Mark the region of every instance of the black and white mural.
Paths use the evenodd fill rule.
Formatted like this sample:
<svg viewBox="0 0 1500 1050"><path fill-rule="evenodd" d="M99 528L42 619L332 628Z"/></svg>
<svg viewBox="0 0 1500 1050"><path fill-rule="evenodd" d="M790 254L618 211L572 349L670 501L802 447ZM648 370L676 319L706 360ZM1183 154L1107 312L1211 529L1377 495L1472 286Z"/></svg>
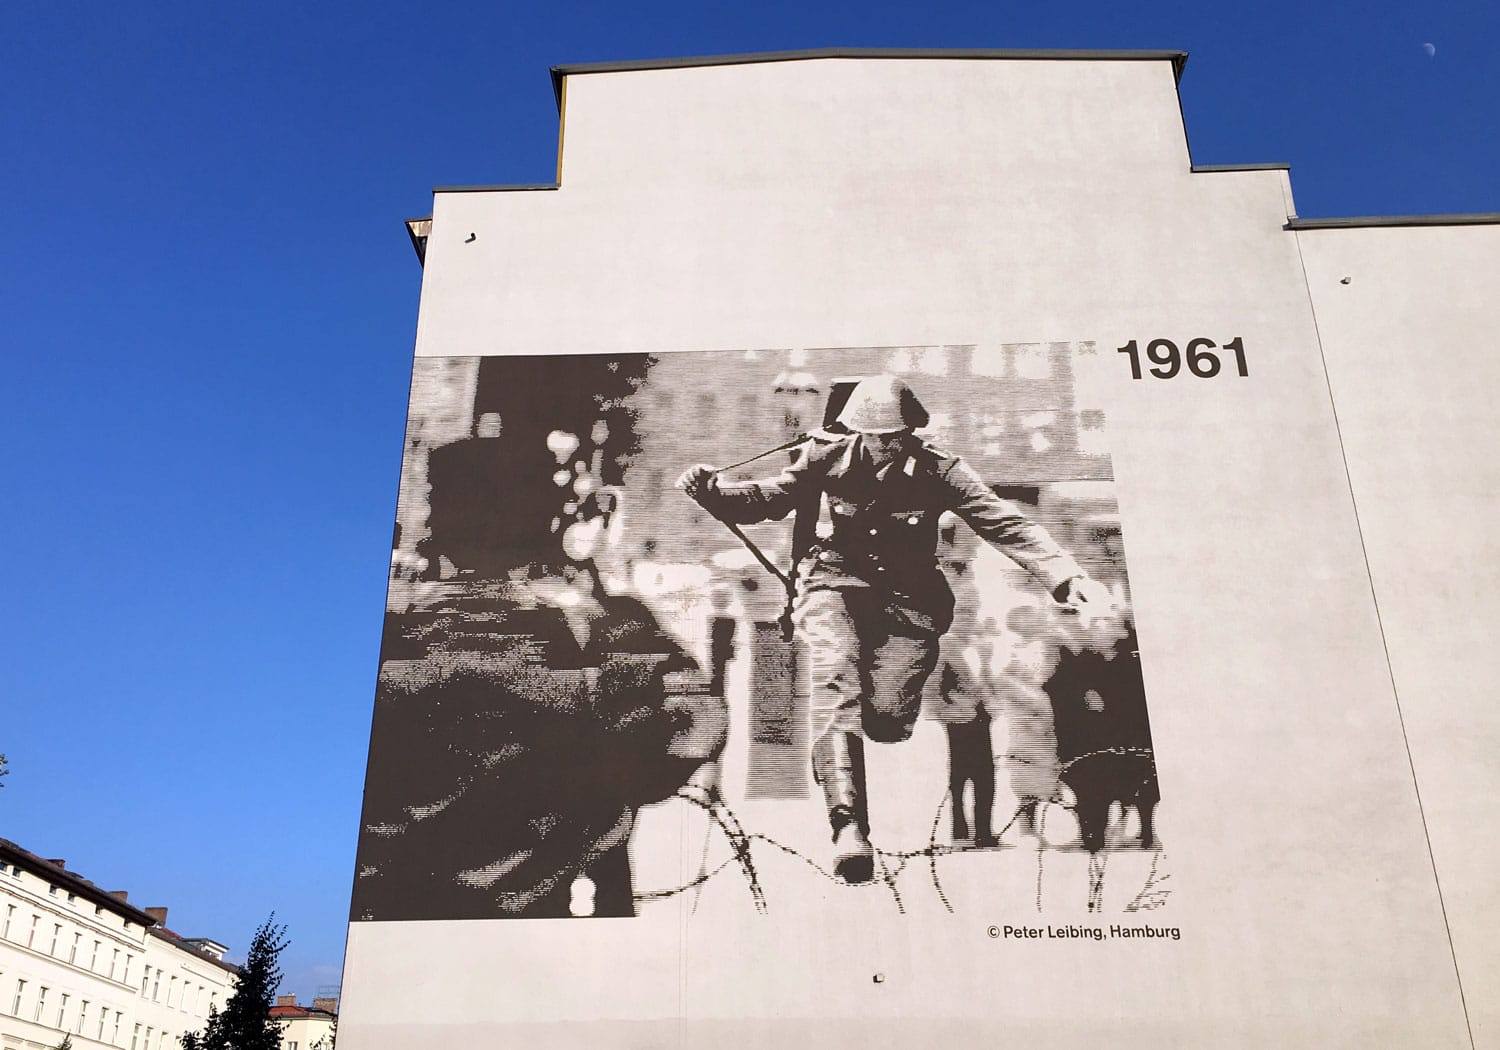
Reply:
<svg viewBox="0 0 1500 1050"><path fill-rule="evenodd" d="M814 909L834 899L843 911L948 913L983 923L1021 908L1076 915L1152 911L1168 906L1172 889L1156 819L1160 795L1103 413L1079 402L1074 375L1089 342L416 359L352 907L354 920L611 917Z"/></svg>

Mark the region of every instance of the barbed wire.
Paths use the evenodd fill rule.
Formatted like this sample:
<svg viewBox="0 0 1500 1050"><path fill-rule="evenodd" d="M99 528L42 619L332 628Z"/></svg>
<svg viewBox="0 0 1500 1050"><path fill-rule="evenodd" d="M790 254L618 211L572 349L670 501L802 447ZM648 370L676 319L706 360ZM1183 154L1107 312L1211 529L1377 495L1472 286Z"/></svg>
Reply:
<svg viewBox="0 0 1500 1050"><path fill-rule="evenodd" d="M751 848L757 841L805 864L825 880L843 889L860 889L869 884L849 884L804 853L764 833L748 831L717 789L686 785L673 795L703 810L730 845L732 855L711 869L707 867L710 839L706 837L698 875L679 886L634 893L636 903L668 899L701 887L736 864L743 872L757 913L767 914L769 906ZM896 882L915 858L925 858L935 893L948 913L956 913L939 874L938 858L971 851L937 841L944 813L954 802L951 791L946 788L936 807L927 844L922 848L902 851L882 849L872 841L878 880L888 890L899 914L906 914L906 904ZM1060 763L1051 800L1022 803L994 837L999 839L1016 824L1031 805L1038 805L1035 822L1037 872L1034 905L1042 911L1045 862L1051 850L1044 846L1046 816L1053 804L1074 809L1056 800L1064 775L1080 762L1111 755L1154 759L1150 748L1111 747L1079 755ZM1157 847L1145 883L1125 907L1126 912L1153 910L1164 906L1171 890L1163 886L1171 877L1160 873L1161 849ZM1088 913L1102 913L1107 851L1101 850L1089 854L1086 904ZM1117 802L1138 798L1154 776L1154 767L1144 775L1132 794L1118 793Z"/></svg>

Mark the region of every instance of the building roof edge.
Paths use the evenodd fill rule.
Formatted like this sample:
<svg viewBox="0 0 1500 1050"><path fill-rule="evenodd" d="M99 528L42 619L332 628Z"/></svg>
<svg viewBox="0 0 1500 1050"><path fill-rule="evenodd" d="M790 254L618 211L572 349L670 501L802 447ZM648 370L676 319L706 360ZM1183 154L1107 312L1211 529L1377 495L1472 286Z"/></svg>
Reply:
<svg viewBox="0 0 1500 1050"><path fill-rule="evenodd" d="M201 961L237 975L241 973L240 967L212 955L185 942L184 938L158 925L147 929L148 934Z"/></svg>
<svg viewBox="0 0 1500 1050"><path fill-rule="evenodd" d="M1308 230L1365 228L1376 227L1408 227L1486 225L1500 225L1500 213L1456 213L1444 214L1343 217L1315 218L1290 218L1284 228L1291 231Z"/></svg>
<svg viewBox="0 0 1500 1050"><path fill-rule="evenodd" d="M437 186L433 188L433 193L510 192L537 191L550 191L559 189L558 183L544 183L540 184L490 184Z"/></svg>
<svg viewBox="0 0 1500 1050"><path fill-rule="evenodd" d="M31 852L11 841L0 838L0 860L16 864L52 881L57 885L100 906L108 908L130 921L149 929L158 923L155 918L88 880Z"/></svg>
<svg viewBox="0 0 1500 1050"><path fill-rule="evenodd" d="M854 48L830 47L824 48L655 59L563 64L550 67L554 96L561 108L561 82L568 75L608 72L621 72L826 59L939 59L970 60L1171 60L1175 79L1179 81L1189 53L1179 50L1040 49L980 48Z"/></svg>
<svg viewBox="0 0 1500 1050"><path fill-rule="evenodd" d="M1265 162L1261 163L1212 165L1192 165L1191 169L1192 173L1214 173L1277 170L1289 170L1291 166L1289 162Z"/></svg>

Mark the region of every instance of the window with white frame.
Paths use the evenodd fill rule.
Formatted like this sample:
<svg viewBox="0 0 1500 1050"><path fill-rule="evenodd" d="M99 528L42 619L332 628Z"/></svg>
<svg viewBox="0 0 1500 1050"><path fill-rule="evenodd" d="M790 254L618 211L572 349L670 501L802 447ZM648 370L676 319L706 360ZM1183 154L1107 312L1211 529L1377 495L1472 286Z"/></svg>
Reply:
<svg viewBox="0 0 1500 1050"><path fill-rule="evenodd" d="M78 950L82 936L81 932L75 932L73 936L73 941L69 953L68 964L75 964Z"/></svg>
<svg viewBox="0 0 1500 1050"><path fill-rule="evenodd" d="M90 1000L81 1000L76 1027L76 1032L81 1035L83 1031L83 1029L90 1004Z"/></svg>
<svg viewBox="0 0 1500 1050"><path fill-rule="evenodd" d="M57 952L58 943L61 937L62 929L61 924L54 924L54 928L48 955L55 957Z"/></svg>
<svg viewBox="0 0 1500 1050"><path fill-rule="evenodd" d="M55 1026L59 1030L64 1030L64 1022L68 1001L70 997L68 993L61 993Z"/></svg>
<svg viewBox="0 0 1500 1050"><path fill-rule="evenodd" d="M14 1016L19 1017L24 992L27 982L23 979L18 979L16 985L16 989L10 1012Z"/></svg>
<svg viewBox="0 0 1500 1050"><path fill-rule="evenodd" d="M40 986L32 1018L34 1023L41 1023L43 1012L45 1008L47 996L49 989L45 986Z"/></svg>

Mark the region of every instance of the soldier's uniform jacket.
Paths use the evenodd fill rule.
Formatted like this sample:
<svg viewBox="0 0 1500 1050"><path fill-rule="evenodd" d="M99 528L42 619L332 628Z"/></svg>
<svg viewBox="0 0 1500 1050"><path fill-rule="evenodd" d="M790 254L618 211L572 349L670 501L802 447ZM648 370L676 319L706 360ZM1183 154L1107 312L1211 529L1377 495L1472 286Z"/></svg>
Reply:
<svg viewBox="0 0 1500 1050"><path fill-rule="evenodd" d="M901 454L877 470L858 434L818 434L809 437L790 466L774 477L750 482L720 482L708 492L705 505L718 516L741 525L782 518L791 512L816 516L825 498L832 529L798 554L798 592L803 595L819 590L870 588L885 594L888 606L916 632L944 632L952 622L953 597L936 558L940 514L953 511L979 535L1039 578L1050 592L1084 572L1048 535L995 493L962 459L917 439Z"/></svg>

